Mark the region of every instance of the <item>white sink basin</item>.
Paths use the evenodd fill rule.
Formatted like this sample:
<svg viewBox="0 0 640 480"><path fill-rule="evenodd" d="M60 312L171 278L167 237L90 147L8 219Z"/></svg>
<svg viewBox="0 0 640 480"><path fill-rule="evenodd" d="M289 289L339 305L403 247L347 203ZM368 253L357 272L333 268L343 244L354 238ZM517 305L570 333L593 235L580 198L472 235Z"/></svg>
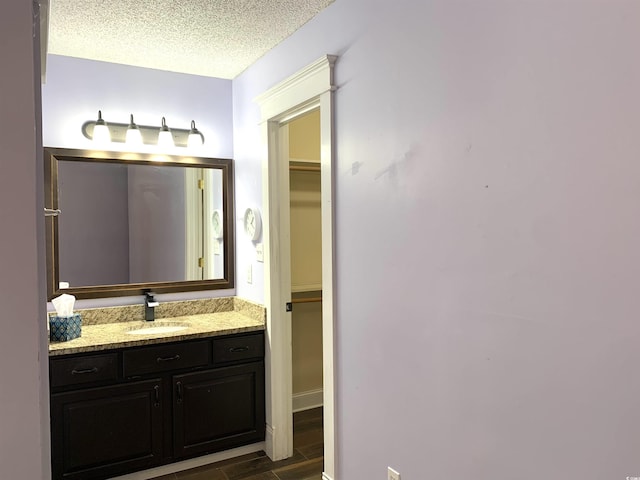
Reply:
<svg viewBox="0 0 640 480"><path fill-rule="evenodd" d="M148 325L134 327L126 332L127 334L134 335L148 335L172 333L188 329L189 325L184 323L170 322L148 322Z"/></svg>

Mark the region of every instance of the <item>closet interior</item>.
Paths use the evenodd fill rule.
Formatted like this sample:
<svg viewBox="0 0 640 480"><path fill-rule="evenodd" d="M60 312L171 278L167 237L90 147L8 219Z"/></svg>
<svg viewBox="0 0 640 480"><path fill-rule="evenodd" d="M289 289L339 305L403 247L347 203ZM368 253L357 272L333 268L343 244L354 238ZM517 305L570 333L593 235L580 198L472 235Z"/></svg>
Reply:
<svg viewBox="0 0 640 480"><path fill-rule="evenodd" d="M293 309L292 317L293 403L294 412L321 406L323 381L322 370L322 272L320 151L320 110L315 110L293 120L289 124L291 268L292 296Z"/></svg>

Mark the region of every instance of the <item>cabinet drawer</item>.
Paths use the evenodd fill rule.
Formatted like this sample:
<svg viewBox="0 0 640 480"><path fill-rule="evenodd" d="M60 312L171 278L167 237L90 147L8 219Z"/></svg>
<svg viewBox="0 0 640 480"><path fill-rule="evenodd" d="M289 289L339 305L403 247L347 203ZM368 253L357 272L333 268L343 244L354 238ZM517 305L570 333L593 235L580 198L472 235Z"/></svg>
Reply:
<svg viewBox="0 0 640 480"><path fill-rule="evenodd" d="M264 355L264 336L262 332L256 334L252 334L221 338L213 340L213 358L214 364L217 364L254 359L261 359Z"/></svg>
<svg viewBox="0 0 640 480"><path fill-rule="evenodd" d="M51 385L53 388L101 381L117 380L117 353L93 355L88 356L62 359L52 359L50 362Z"/></svg>
<svg viewBox="0 0 640 480"><path fill-rule="evenodd" d="M165 345L123 351L123 369L125 377L129 377L142 375L159 372L204 366L208 365L209 361L209 341L202 341L200 342L195 342Z"/></svg>

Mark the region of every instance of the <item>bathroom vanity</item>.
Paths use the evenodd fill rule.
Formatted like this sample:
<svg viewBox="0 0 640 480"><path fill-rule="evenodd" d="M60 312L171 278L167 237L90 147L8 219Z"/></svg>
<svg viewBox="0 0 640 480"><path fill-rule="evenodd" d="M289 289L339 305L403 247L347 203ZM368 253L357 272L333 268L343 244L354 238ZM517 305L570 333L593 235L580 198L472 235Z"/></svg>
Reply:
<svg viewBox="0 0 640 480"><path fill-rule="evenodd" d="M51 344L50 359L52 470L52 479L104 479L264 440L265 431L264 356L264 323L236 312L221 312L179 317L180 322L190 326L186 330L164 335L128 335L128 331L143 323L132 322L83 326L83 336L69 342Z"/></svg>
<svg viewBox="0 0 640 480"><path fill-rule="evenodd" d="M66 292L82 299L140 295L156 310L145 315L162 321L144 322L145 306L139 305L82 310L82 336L66 342L49 344L52 479L86 480L104 479L261 441L265 438L264 307L233 297L171 302L149 302L157 294L234 288L234 246L233 163L232 159L45 148L45 202L48 300Z"/></svg>

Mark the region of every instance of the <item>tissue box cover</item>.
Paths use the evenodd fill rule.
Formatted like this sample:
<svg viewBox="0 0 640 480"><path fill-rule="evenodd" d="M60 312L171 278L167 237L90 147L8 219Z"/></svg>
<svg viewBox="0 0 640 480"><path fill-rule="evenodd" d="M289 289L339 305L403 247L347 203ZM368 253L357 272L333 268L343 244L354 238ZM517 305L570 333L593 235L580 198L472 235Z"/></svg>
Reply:
<svg viewBox="0 0 640 480"><path fill-rule="evenodd" d="M75 314L71 316L49 316L50 332L50 341L67 341L81 336L81 314Z"/></svg>

